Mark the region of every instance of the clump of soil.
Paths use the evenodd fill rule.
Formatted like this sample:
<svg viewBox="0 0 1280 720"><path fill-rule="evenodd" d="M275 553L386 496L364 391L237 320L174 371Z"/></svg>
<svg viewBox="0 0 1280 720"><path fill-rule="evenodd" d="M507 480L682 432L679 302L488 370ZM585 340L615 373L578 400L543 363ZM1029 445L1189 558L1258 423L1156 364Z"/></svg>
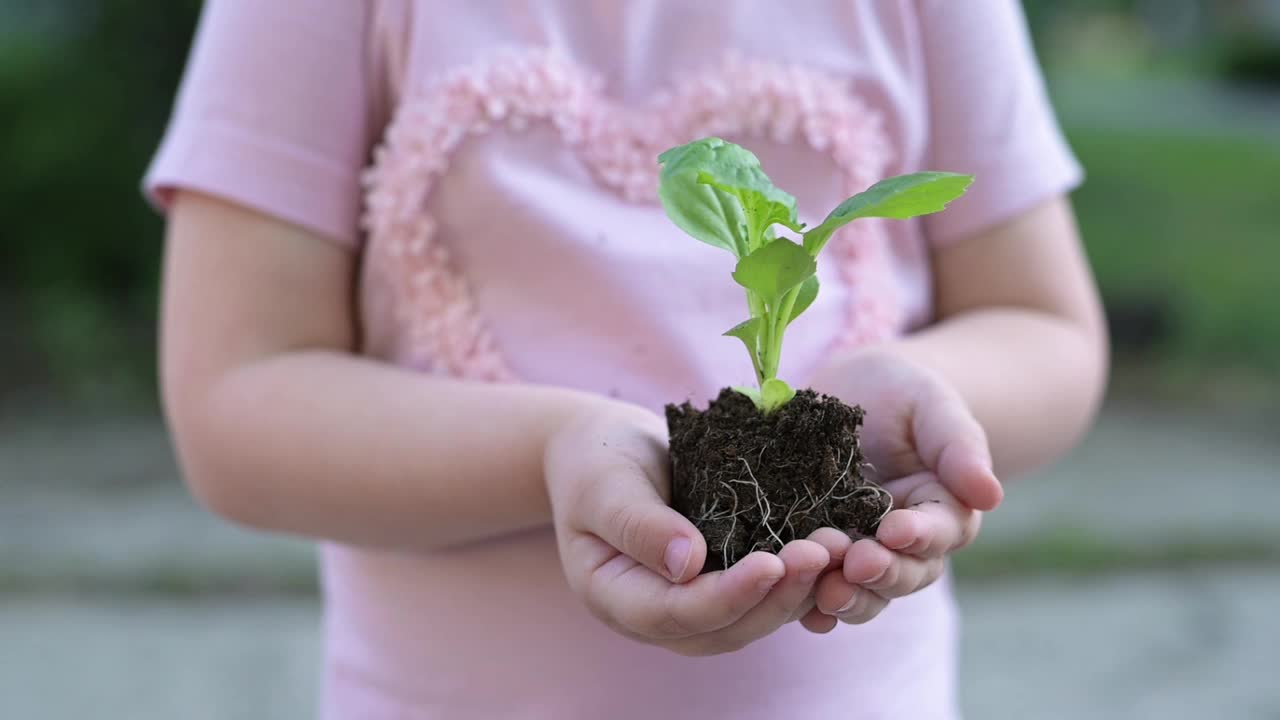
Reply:
<svg viewBox="0 0 1280 720"><path fill-rule="evenodd" d="M727 567L756 549L777 553L786 543L826 526L843 530L855 537L872 535L892 502L887 492L867 479L857 431L864 417L862 409L803 389L788 404L766 416L748 398L726 387L705 411L686 403L666 406L672 468L672 506L696 525L707 541L709 551L703 572Z"/></svg>

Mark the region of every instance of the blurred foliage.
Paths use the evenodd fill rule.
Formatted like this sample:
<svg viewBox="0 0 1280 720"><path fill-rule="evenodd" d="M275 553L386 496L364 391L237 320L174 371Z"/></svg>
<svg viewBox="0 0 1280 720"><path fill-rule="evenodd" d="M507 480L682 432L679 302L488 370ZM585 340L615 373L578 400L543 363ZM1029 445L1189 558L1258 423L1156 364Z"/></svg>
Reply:
<svg viewBox="0 0 1280 720"><path fill-rule="evenodd" d="M1111 310L1119 349L1174 358L1201 368L1248 364L1280 369L1280 324L1272 319L1280 262L1280 205L1276 194L1280 184L1280 145L1241 138L1110 130L1076 130L1069 133L1074 147L1090 176L1074 198L1090 257Z"/></svg>
<svg viewBox="0 0 1280 720"><path fill-rule="evenodd" d="M1216 78L1223 81L1280 87L1280 3L1275 0L1023 0L1042 63L1052 70L1060 65L1084 66L1113 73L1165 73Z"/></svg>
<svg viewBox="0 0 1280 720"><path fill-rule="evenodd" d="M143 0L0 0L0 168L0 224L7 239L0 247L0 316L9 321L3 351L26 377L7 367L10 383L56 381L81 392L136 392L151 386L156 282L161 233L159 220L139 199L139 179L161 133L190 42L200 3L194 0L151 2Z"/></svg>
<svg viewBox="0 0 1280 720"><path fill-rule="evenodd" d="M1280 39L1260 33L1242 33L1230 39L1222 41L1217 47L1215 54L1219 72L1225 77L1239 82L1280 87Z"/></svg>
<svg viewBox="0 0 1280 720"><path fill-rule="evenodd" d="M141 200L138 183L162 133L199 10L199 0L0 0L0 222L6 242L0 242L0 398L13 389L43 384L84 396L153 397L156 284L161 247L161 221ZM1210 133L1156 134L1135 128L1126 130L1075 129L1069 133L1090 177L1076 199L1084 233L1117 329L1120 347L1141 361L1195 368L1245 367L1266 370L1280 367L1280 326L1270 318L1280 247L1274 241L1280 215L1274 188L1280 186L1278 146L1245 137L1219 137ZM1125 75L1179 74L1280 83L1280 14L1261 0L1025 0L1037 45L1052 75L1063 66Z"/></svg>

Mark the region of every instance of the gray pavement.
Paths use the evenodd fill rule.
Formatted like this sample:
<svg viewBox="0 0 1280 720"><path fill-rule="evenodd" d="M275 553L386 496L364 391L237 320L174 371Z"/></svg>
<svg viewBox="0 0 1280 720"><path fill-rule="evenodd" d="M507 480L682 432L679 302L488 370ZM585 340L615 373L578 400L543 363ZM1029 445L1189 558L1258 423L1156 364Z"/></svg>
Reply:
<svg viewBox="0 0 1280 720"><path fill-rule="evenodd" d="M241 601L185 602L166 599L77 601L71 598L24 597L0 602L0 718L16 720L252 720L307 718L314 714L320 652L317 604L305 601Z"/></svg>
<svg viewBox="0 0 1280 720"><path fill-rule="evenodd" d="M1002 545L1016 544L1038 536L1076 532L1097 542L1134 547L1161 545L1195 539L1221 543L1227 540L1280 549L1280 527L1276 511L1280 506L1280 429L1275 425L1151 409L1128 405L1111 405L1086 439L1071 455L1035 477L1009 480L1006 504L986 518L981 542Z"/></svg>
<svg viewBox="0 0 1280 720"><path fill-rule="evenodd" d="M965 587L958 593L966 626L961 680L967 718L1034 718L1038 720L1185 719L1280 720L1280 686L1276 669L1280 659L1280 568L1248 570L1133 574L1096 580L1045 579Z"/></svg>
<svg viewBox="0 0 1280 720"><path fill-rule="evenodd" d="M62 587L213 592L259 587L294 588L312 583L314 555L308 542L256 534L234 528L204 512L184 490L163 426L152 416L88 420L48 417L0 424L0 588Z"/></svg>
<svg viewBox="0 0 1280 720"><path fill-rule="evenodd" d="M1033 718L1040 720L1129 720L1133 718L1280 720L1280 688L1275 675L1280 628L1274 614L1280 600L1280 571L1222 571L1185 574L1157 573L1082 582L1051 579L963 587L959 595L966 622L961 697L968 719ZM310 600L179 602L162 599L127 602L83 602L29 598L0 603L0 718L126 718L130 720L300 718L313 715L318 674L318 607Z"/></svg>

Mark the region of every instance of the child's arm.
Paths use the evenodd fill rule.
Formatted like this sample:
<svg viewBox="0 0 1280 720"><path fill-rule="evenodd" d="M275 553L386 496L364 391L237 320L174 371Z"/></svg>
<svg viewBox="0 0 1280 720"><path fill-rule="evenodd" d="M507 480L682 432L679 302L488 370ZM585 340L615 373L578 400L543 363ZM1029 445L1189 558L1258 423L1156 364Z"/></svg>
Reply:
<svg viewBox="0 0 1280 720"><path fill-rule="evenodd" d="M349 250L299 228L206 196L182 193L172 208L165 273L162 330L162 383L166 407L189 484L200 499L218 513L245 525L362 545L414 549L429 549L548 524L551 516L541 471L543 445L551 433L575 413L609 402L587 394L548 388L471 384L402 370L353 355L356 333L353 305L356 258Z"/></svg>

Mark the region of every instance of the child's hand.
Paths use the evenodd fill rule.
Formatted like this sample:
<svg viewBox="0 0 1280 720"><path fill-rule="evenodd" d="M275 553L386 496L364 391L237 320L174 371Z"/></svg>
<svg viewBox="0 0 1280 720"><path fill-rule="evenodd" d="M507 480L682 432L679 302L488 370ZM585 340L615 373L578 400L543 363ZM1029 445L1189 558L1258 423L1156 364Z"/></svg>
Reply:
<svg viewBox="0 0 1280 720"><path fill-rule="evenodd" d="M972 542L980 528L981 512L996 508L1002 497L1002 488L995 477L985 434L960 396L938 375L889 351L872 351L847 359L827 371L821 384L849 402L862 405L867 414L861 442L880 483L894 495L893 510L882 520L875 538L859 540L845 552L841 571L824 574L816 589L816 609L803 617L804 626L816 632L831 630L837 620L859 624L874 618L891 600L927 587L943 573L947 554Z"/></svg>
<svg viewBox="0 0 1280 720"><path fill-rule="evenodd" d="M769 634L804 612L820 573L830 567L830 554L822 542L797 539L776 555L755 551L727 570L698 576L706 556L706 543L693 524L668 506L669 480L665 423L657 416L639 408L613 404L582 415L557 432L546 448L544 467L561 560L569 584L595 616L623 635L686 655L708 655L733 651Z"/></svg>

